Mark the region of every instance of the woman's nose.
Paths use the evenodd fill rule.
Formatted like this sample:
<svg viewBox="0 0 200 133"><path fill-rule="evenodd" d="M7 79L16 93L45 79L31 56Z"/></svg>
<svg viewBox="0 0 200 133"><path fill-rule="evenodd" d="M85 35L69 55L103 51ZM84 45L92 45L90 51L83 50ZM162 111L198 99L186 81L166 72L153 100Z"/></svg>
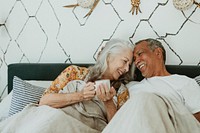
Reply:
<svg viewBox="0 0 200 133"><path fill-rule="evenodd" d="M125 67L125 72L128 72L129 70L129 64L126 64Z"/></svg>

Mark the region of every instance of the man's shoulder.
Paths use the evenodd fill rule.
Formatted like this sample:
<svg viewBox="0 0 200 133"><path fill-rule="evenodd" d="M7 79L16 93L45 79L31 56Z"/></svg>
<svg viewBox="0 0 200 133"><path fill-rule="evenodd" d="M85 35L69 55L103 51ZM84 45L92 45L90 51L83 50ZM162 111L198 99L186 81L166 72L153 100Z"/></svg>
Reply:
<svg viewBox="0 0 200 133"><path fill-rule="evenodd" d="M152 81L164 80L169 81L183 81L181 82L188 81L193 80L193 79L185 75L175 74L170 74L172 75L164 76L156 76L149 78L145 79L145 77L141 82L149 81L147 82Z"/></svg>
<svg viewBox="0 0 200 133"><path fill-rule="evenodd" d="M191 78L186 75L176 74L175 74L170 75L175 77L175 78L188 79L193 79Z"/></svg>
<svg viewBox="0 0 200 133"><path fill-rule="evenodd" d="M195 81L194 78L189 77L186 75L175 74L171 75L172 79L171 77L172 80L180 83L181 84L187 84Z"/></svg>

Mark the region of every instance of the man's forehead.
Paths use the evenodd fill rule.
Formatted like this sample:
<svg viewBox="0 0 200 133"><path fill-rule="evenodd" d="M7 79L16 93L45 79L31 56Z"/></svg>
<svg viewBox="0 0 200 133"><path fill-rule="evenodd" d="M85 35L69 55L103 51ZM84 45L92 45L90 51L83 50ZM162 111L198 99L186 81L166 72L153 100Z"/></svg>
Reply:
<svg viewBox="0 0 200 133"><path fill-rule="evenodd" d="M146 41L143 41L139 42L139 43L134 46L136 47L138 47L145 46L143 47L147 46L148 43Z"/></svg>
<svg viewBox="0 0 200 133"><path fill-rule="evenodd" d="M139 51L142 50L147 49L147 43L145 41L144 43L142 42L140 43L136 45L135 45L133 53L134 51L134 53Z"/></svg>

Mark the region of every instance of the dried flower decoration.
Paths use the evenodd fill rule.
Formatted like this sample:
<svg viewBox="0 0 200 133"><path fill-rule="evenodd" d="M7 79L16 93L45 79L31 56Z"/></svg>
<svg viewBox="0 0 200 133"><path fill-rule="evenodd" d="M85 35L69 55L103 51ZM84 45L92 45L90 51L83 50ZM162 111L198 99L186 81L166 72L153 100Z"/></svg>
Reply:
<svg viewBox="0 0 200 133"><path fill-rule="evenodd" d="M132 7L130 11L130 13L131 11L133 16L135 11L136 11L136 16L138 14L138 10L141 14L140 6L139 8L140 2L140 0L131 0L131 3Z"/></svg>

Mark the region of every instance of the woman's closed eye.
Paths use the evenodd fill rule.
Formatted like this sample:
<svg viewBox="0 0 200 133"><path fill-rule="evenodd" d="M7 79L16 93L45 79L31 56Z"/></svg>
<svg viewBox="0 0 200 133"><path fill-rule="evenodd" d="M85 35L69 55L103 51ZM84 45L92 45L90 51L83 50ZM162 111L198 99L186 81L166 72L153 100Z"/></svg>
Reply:
<svg viewBox="0 0 200 133"><path fill-rule="evenodd" d="M124 65L128 63L128 60L123 60L125 59L122 60Z"/></svg>

